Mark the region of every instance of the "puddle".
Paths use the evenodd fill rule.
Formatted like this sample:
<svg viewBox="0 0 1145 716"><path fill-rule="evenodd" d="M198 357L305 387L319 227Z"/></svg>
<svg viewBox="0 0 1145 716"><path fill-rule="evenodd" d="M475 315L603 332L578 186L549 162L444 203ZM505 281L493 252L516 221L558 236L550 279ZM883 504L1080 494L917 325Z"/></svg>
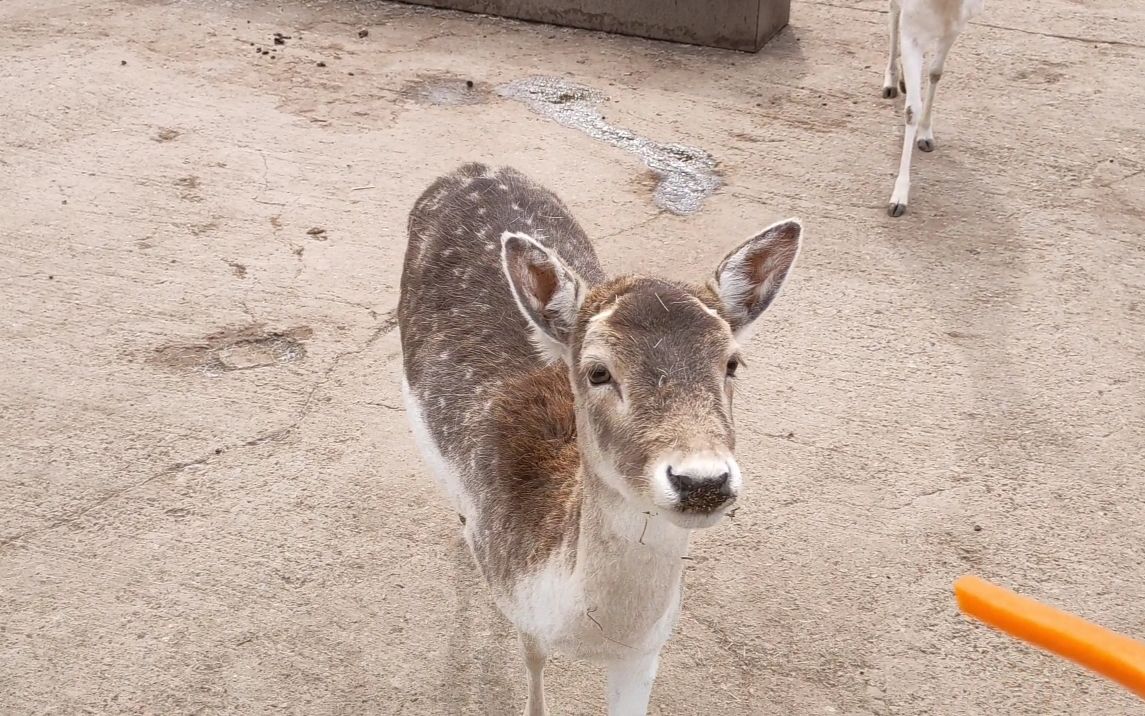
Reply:
<svg viewBox="0 0 1145 716"><path fill-rule="evenodd" d="M435 106L457 106L483 104L489 100L489 89L484 83L476 82L452 75L441 74L422 76L405 84L400 91L402 96L419 104Z"/></svg>
<svg viewBox="0 0 1145 716"><path fill-rule="evenodd" d="M295 362L307 356L303 342L314 334L309 327L303 326L283 331L265 331L262 325L257 324L237 329L227 329L208 335L199 343L170 344L156 348L149 362L171 368L197 371L209 375L218 375L226 372L246 370Z"/></svg>
<svg viewBox="0 0 1145 716"><path fill-rule="evenodd" d="M592 88L554 77L534 76L509 83L497 88L501 96L524 103L532 110L565 126L576 129L600 141L636 154L660 180L653 192L654 204L674 214L686 215L698 211L704 202L721 184L715 158L701 149L673 143L662 144L610 124L602 118L599 106L608 100L606 95Z"/></svg>

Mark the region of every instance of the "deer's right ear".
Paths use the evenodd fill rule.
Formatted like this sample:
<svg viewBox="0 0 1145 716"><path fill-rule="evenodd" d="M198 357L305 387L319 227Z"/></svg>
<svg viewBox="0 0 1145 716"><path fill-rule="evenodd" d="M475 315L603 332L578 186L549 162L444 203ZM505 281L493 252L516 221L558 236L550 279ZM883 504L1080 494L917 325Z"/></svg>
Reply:
<svg viewBox="0 0 1145 716"><path fill-rule="evenodd" d="M506 231L502 236L502 265L512 293L520 310L531 326L534 342L542 353L551 360L571 360L571 341L575 328L577 314L584 297L583 281L555 253L526 234Z"/></svg>

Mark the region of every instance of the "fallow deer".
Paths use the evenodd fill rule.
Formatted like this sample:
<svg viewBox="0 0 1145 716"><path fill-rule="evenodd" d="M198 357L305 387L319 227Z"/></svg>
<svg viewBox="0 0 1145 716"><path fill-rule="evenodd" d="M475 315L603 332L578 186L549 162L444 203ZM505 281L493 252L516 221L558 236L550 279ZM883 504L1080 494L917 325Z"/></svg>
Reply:
<svg viewBox="0 0 1145 716"><path fill-rule="evenodd" d="M925 152L933 152L935 145L932 124L933 103L946 58L953 44L970 20L982 10L984 0L889 0L889 56L882 89L884 99L897 97L901 88L905 95L905 129L899 169L888 209L889 216L899 217L906 211L910 188L910 165L914 146ZM922 77L924 57L928 51L931 55L928 73L929 81L925 103L922 98Z"/></svg>
<svg viewBox="0 0 1145 716"><path fill-rule="evenodd" d="M556 652L606 666L610 715L633 716L646 713L660 650L677 621L682 599L682 572L691 531L718 524L740 497L743 479L733 455L732 386L742 364L739 341L777 295L800 250L802 227L796 219L774 224L728 254L705 285L638 276L607 278L584 231L558 197L512 169L469 164L434 182L416 202L410 216L398 314L402 346L406 408L420 450L458 512L465 540L500 610L518 630L527 673L526 715L546 714L543 674L548 657Z"/></svg>

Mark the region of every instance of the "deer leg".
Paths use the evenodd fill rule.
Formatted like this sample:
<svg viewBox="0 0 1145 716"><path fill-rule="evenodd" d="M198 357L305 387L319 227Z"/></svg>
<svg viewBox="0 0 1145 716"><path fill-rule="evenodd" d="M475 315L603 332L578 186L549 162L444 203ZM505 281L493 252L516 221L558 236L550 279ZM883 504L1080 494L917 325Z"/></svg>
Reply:
<svg viewBox="0 0 1145 716"><path fill-rule="evenodd" d="M519 636L527 672L527 688L528 692L525 712L525 716L546 716L547 710L544 692L544 670L547 660L547 655L535 639L525 633L519 633Z"/></svg>
<svg viewBox="0 0 1145 716"><path fill-rule="evenodd" d="M929 70L929 84L925 103L919 127L918 148L925 152L932 152L935 147L932 123L932 109L938 83L942 75L945 59L956 37L953 33L951 36L942 38L935 50Z"/></svg>
<svg viewBox="0 0 1145 716"><path fill-rule="evenodd" d="M905 125L903 145L898 174L888 209L888 214L893 217L901 216L906 211L910 187L910 163L922 109L921 94L921 82L923 51L916 38L904 36L901 38L902 52L903 78L906 85L906 99L904 111Z"/></svg>
<svg viewBox="0 0 1145 716"><path fill-rule="evenodd" d="M609 667L607 676L608 694L608 716L646 716L652 688L658 667L658 652L644 657L614 664Z"/></svg>
<svg viewBox="0 0 1145 716"><path fill-rule="evenodd" d="M889 7L889 58L885 72L882 93L883 98L890 99L898 96L899 92L898 84L899 24L901 11L896 1L891 0Z"/></svg>

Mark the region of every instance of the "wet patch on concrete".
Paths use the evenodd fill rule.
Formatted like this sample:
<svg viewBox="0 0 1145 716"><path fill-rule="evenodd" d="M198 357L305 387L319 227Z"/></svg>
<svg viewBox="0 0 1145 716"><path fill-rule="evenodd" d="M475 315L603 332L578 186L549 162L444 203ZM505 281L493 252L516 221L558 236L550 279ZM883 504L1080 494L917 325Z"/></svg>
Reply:
<svg viewBox="0 0 1145 716"><path fill-rule="evenodd" d="M194 371L214 376L227 372L253 369L296 362L307 356L304 342L312 337L314 331L305 325L281 331L267 331L261 323L243 327L225 329L209 335L197 343L173 343L158 347L149 358L150 363L168 368Z"/></svg>
<svg viewBox="0 0 1145 716"><path fill-rule="evenodd" d="M430 75L422 75L406 83L400 90L400 95L404 98L419 104L431 106L458 106L482 104L490 99L491 92L487 84L448 74L434 74Z"/></svg>
<svg viewBox="0 0 1145 716"><path fill-rule="evenodd" d="M508 83L498 88L499 95L526 104L530 109L567 127L573 128L610 145L637 154L659 180L653 192L653 201L659 207L675 214L685 215L698 211L704 202L721 184L716 160L704 150L675 143L659 143L623 128L613 126L601 116L599 105L607 101L607 96L595 89L555 77L535 76Z"/></svg>

